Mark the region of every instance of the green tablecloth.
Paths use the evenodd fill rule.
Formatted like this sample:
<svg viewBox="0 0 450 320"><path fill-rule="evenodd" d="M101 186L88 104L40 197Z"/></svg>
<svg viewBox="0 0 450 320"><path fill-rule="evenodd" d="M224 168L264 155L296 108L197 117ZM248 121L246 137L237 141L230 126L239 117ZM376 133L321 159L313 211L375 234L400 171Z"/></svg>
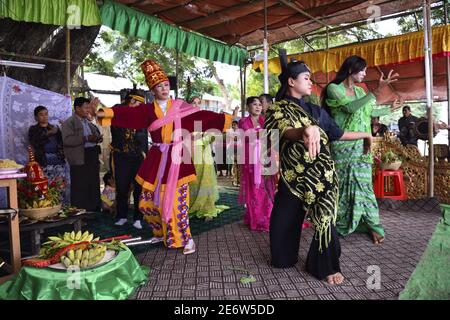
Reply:
<svg viewBox="0 0 450 320"><path fill-rule="evenodd" d="M66 271L47 268L42 269L29 267L23 267L17 275L7 282L0 286L0 299L7 300L120 300L127 299L135 290L139 286L147 281L149 269L139 265L132 252L128 249L120 252L116 258L106 264L93 269L89 269L78 273L70 273Z"/></svg>

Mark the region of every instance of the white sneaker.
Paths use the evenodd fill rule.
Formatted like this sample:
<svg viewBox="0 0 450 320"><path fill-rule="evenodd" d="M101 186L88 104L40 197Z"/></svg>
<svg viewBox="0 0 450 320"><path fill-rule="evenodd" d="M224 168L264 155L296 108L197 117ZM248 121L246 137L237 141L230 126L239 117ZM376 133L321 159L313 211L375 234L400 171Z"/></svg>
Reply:
<svg viewBox="0 0 450 320"><path fill-rule="evenodd" d="M185 255L194 253L196 250L196 248L195 243L193 239L190 239L187 245L184 247L183 254L185 254Z"/></svg>
<svg viewBox="0 0 450 320"><path fill-rule="evenodd" d="M115 225L120 226L125 225L123 224L127 223L127 219L126 219L122 218L124 219L119 219L115 224Z"/></svg>
<svg viewBox="0 0 450 320"><path fill-rule="evenodd" d="M162 237L153 237L150 239L150 243L153 244L159 243L164 241L164 238Z"/></svg>
<svg viewBox="0 0 450 320"><path fill-rule="evenodd" d="M133 226L137 229L142 229L143 227L142 228L141 222L140 220L136 220L133 224Z"/></svg>

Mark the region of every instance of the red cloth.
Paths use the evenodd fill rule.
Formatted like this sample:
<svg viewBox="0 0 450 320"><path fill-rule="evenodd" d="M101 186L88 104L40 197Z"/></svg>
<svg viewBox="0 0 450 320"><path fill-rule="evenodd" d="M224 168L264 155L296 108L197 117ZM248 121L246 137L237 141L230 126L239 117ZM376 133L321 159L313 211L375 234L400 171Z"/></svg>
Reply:
<svg viewBox="0 0 450 320"><path fill-rule="evenodd" d="M143 104L134 108L125 108L121 106L116 106L112 108L114 115L112 119L112 125L125 128L136 129L148 128L152 122L158 119L155 110L155 106L152 102L151 104ZM220 114L209 111L200 111L183 118L181 122L182 128L190 132L194 132L194 121L200 121L201 123L203 132L210 129L217 129L223 132L225 124L225 114ZM138 176L146 182L154 186L162 154L158 147L152 146L149 150L146 157L141 166L138 172ZM178 180L182 179L191 175L195 175L195 168L191 160L190 163L181 163ZM158 129L149 133L153 143L163 143L162 136L162 129ZM163 178L162 183L166 184L168 172L172 160L170 154L173 147L170 147L168 159Z"/></svg>

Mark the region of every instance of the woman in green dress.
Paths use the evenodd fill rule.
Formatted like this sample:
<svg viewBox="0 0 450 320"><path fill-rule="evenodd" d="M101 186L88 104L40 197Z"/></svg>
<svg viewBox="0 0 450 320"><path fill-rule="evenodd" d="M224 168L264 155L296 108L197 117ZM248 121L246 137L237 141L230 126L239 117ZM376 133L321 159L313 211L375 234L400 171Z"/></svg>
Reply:
<svg viewBox="0 0 450 320"><path fill-rule="evenodd" d="M339 201L336 227L339 234L347 235L355 231L366 232L370 234L375 244L380 244L384 239L385 233L380 221L378 205L373 191L372 178L372 166L373 160L371 154L363 154L363 144L361 140L354 141L333 141L331 151L335 164L339 182ZM335 120L339 127L346 131L354 131L371 132L371 117L386 115L399 108L401 104L396 100L391 107L379 108L375 109L377 98L380 98L380 93L391 83L397 80L398 74L394 74L392 69L386 79L382 74L377 90L368 93L361 87L355 85L361 83L366 75L366 61L358 56L350 56L345 60L333 81L329 83L323 92L322 102L325 108Z"/></svg>
<svg viewBox="0 0 450 320"><path fill-rule="evenodd" d="M189 218L195 217L204 219L208 221L214 218L223 211L229 209L229 207L222 205L216 205L216 203L219 199L219 195L216 171L214 165L214 160L212 156L211 144L214 140L213 136L209 134L199 133L195 133L196 136L193 143L193 159L196 172L196 176L197 180L193 181L189 184L190 191ZM190 100L190 102L193 106L200 107L201 101L200 97L194 95Z"/></svg>

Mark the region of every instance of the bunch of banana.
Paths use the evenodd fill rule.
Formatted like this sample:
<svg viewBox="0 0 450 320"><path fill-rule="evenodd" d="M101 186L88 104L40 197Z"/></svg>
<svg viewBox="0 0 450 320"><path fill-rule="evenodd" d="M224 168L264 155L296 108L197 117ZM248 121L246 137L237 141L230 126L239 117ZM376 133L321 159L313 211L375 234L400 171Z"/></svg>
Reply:
<svg viewBox="0 0 450 320"><path fill-rule="evenodd" d="M97 241L100 239L98 238L94 239L94 234L89 233L89 231L85 231L83 234L80 230L76 234L75 231L71 231L73 232L68 232L64 233L63 238L63 240L68 241L72 242L70 243L82 242L86 241L89 242L93 241Z"/></svg>
<svg viewBox="0 0 450 320"><path fill-rule="evenodd" d="M106 245L98 244L92 244L85 250L81 249L73 250L74 249L69 250L66 254L61 256L61 261L67 268L71 266L77 266L81 268L85 268L93 265L97 263L102 260L105 255L107 249Z"/></svg>
<svg viewBox="0 0 450 320"><path fill-rule="evenodd" d="M52 236L48 237L48 241L42 244L39 254L39 256L44 257L50 256L56 252L60 249L72 244L81 242L85 242L100 241L98 237L94 239L94 235L86 231L83 233L79 230L76 234L74 230L71 232L66 232L62 237L61 235L57 236Z"/></svg>

